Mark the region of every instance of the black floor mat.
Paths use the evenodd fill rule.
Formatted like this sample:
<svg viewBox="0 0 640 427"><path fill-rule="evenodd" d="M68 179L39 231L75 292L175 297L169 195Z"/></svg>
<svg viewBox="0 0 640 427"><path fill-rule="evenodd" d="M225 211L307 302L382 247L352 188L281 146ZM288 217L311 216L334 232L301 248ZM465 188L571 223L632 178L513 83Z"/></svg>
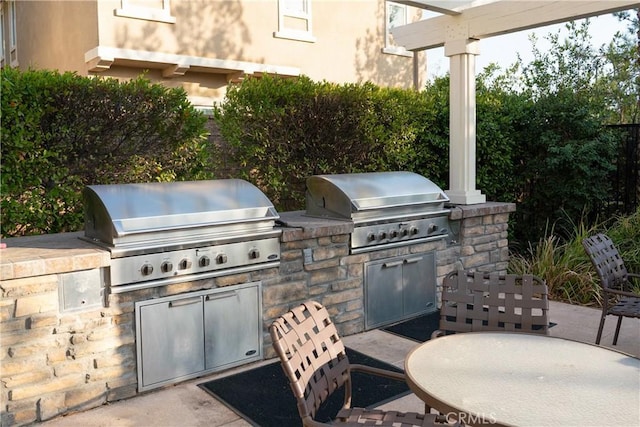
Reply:
<svg viewBox="0 0 640 427"><path fill-rule="evenodd" d="M263 427L299 427L301 423L293 394L279 362L275 362L267 365L215 380L200 384L201 388L210 393L252 424ZM376 406L381 403L409 393L406 383L356 372L352 374L353 386L353 406L364 407ZM326 422L333 418L342 406L344 394L340 391L335 393L319 410L315 420ZM347 354L351 363L360 364L402 372L398 368L348 348Z"/></svg>
<svg viewBox="0 0 640 427"><path fill-rule="evenodd" d="M383 328L383 330L391 333L415 340L415 341L422 342L429 340L433 331L438 330L440 313L439 311L427 314L399 323Z"/></svg>
<svg viewBox="0 0 640 427"><path fill-rule="evenodd" d="M420 342L424 342L430 339L432 332L438 329L440 312L433 312L399 323L390 326L382 329L388 332L398 335ZM549 327L553 327L556 323L550 322Z"/></svg>

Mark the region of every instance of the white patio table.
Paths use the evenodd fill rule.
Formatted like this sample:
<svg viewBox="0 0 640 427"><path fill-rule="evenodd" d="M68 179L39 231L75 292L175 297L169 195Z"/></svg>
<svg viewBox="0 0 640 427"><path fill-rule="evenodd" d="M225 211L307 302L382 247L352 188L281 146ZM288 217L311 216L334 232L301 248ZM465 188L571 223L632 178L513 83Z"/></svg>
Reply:
<svg viewBox="0 0 640 427"><path fill-rule="evenodd" d="M640 426L640 360L627 354L590 344L553 337L526 333L476 332L443 336L420 344L407 355L405 362L407 381L412 391L428 405L447 415L450 420L457 419L467 425L542 426Z"/></svg>

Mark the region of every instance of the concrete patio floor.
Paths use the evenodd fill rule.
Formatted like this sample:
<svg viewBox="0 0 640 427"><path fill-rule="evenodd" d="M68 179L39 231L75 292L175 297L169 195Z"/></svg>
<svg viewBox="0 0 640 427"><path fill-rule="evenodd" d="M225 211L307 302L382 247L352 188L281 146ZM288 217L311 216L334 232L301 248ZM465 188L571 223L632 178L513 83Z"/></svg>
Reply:
<svg viewBox="0 0 640 427"><path fill-rule="evenodd" d="M168 427L176 426L185 427L250 426L250 424L223 404L198 387L198 384L262 364L275 363L275 358L232 370L210 375L153 391L133 398L107 404L97 408L56 418L41 424L47 427L128 427L139 426ZM550 301L550 321L558 324L550 329L550 335L594 344L600 316L600 310ZM418 343L380 330L374 330L343 338L346 345L351 348L402 368L405 356ZM640 358L640 319L624 318L617 347L611 345L615 329L616 317L608 316L600 345L620 350ZM381 406L384 408L405 411L423 411L424 405L415 395L411 394Z"/></svg>

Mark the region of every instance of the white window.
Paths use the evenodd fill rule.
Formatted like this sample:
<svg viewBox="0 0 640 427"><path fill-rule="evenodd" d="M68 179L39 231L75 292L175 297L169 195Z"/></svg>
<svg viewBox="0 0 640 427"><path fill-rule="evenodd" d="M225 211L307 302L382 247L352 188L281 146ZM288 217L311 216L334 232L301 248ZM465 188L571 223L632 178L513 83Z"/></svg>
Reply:
<svg viewBox="0 0 640 427"><path fill-rule="evenodd" d="M5 17L4 8L4 4L0 1L0 68L3 68L5 65L5 41L6 39L4 31L5 31L5 26L4 21Z"/></svg>
<svg viewBox="0 0 640 427"><path fill-rule="evenodd" d="M121 9L115 9L115 16L171 23L176 23L176 18L171 15L170 8L170 0L121 0Z"/></svg>
<svg viewBox="0 0 640 427"><path fill-rule="evenodd" d="M316 40L312 33L312 25L311 0L278 0L278 31L274 33L274 37L284 38L310 42L315 42Z"/></svg>
<svg viewBox="0 0 640 427"><path fill-rule="evenodd" d="M392 29L398 26L406 25L408 22L408 6L388 1L386 3L385 39L385 45L383 49L384 53L396 54L406 56L412 56L412 53L401 47L394 44L391 29Z"/></svg>
<svg viewBox="0 0 640 427"><path fill-rule="evenodd" d="M4 67L8 65L13 66L18 66L17 45L17 28L16 24L17 20L16 5L16 0L10 0L8 1L0 1L0 47L1 61L0 66Z"/></svg>

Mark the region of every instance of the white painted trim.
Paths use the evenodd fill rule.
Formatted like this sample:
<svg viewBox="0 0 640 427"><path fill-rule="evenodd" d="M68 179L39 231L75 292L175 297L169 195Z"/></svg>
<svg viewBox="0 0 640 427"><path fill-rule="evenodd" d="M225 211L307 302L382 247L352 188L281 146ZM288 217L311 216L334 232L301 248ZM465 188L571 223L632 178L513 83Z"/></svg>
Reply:
<svg viewBox="0 0 640 427"><path fill-rule="evenodd" d="M308 42L316 42L316 37L314 37L312 29L313 25L312 16L312 0L302 0L304 4L304 11L292 10L287 8L286 0L278 0L278 31L273 33L273 37ZM301 30L289 28L284 24L287 17L294 18L305 22L306 30Z"/></svg>
<svg viewBox="0 0 640 427"><path fill-rule="evenodd" d="M143 8L130 8L126 9L114 9L114 16L122 17L145 20L161 22L174 24L176 22L176 18L159 9Z"/></svg>
<svg viewBox="0 0 640 427"><path fill-rule="evenodd" d="M274 32L273 35L274 37L306 42L315 43L318 39L309 33L305 31L300 31L290 30L284 29L286 30Z"/></svg>
<svg viewBox="0 0 640 427"><path fill-rule="evenodd" d="M505 0L483 4L463 10L461 14L456 16L443 15L396 27L392 31L395 43L403 46L411 51L429 49L443 46L445 42L453 40L480 39L578 19L631 9L638 6L638 0L575 0L571 1L563 0L530 0L512 1Z"/></svg>
<svg viewBox="0 0 640 427"><path fill-rule="evenodd" d="M8 3L8 42L9 50L5 53L8 57L9 64L13 67L18 67L18 58L17 51L18 47L17 32L17 21L16 0L10 0ZM5 63L7 62L7 58L5 58Z"/></svg>
<svg viewBox="0 0 640 427"><path fill-rule="evenodd" d="M123 17L146 20L168 23L172 24L176 23L176 18L170 14L170 0L162 0L162 7L147 7L130 4L128 0L121 0L121 8L113 10L115 16Z"/></svg>
<svg viewBox="0 0 640 427"><path fill-rule="evenodd" d="M393 0L394 2L417 8L431 11L448 15L455 16L461 13L458 7L450 8L452 7L445 7L445 1L436 2L423 0Z"/></svg>
<svg viewBox="0 0 640 427"><path fill-rule="evenodd" d="M168 53L116 48L104 46L99 46L85 52L85 60L91 72L99 72L107 70L118 60L124 60L158 64L157 68L162 69L165 77L184 75L191 67L198 67L211 73L222 74L248 75L257 74L275 74L285 76L300 76L300 68L250 62L182 55Z"/></svg>
<svg viewBox="0 0 640 427"><path fill-rule="evenodd" d="M387 46L389 47L382 48L381 51L386 54L390 54L395 55L407 57L413 57L414 53L410 51L407 51L405 48L401 47L391 46Z"/></svg>

